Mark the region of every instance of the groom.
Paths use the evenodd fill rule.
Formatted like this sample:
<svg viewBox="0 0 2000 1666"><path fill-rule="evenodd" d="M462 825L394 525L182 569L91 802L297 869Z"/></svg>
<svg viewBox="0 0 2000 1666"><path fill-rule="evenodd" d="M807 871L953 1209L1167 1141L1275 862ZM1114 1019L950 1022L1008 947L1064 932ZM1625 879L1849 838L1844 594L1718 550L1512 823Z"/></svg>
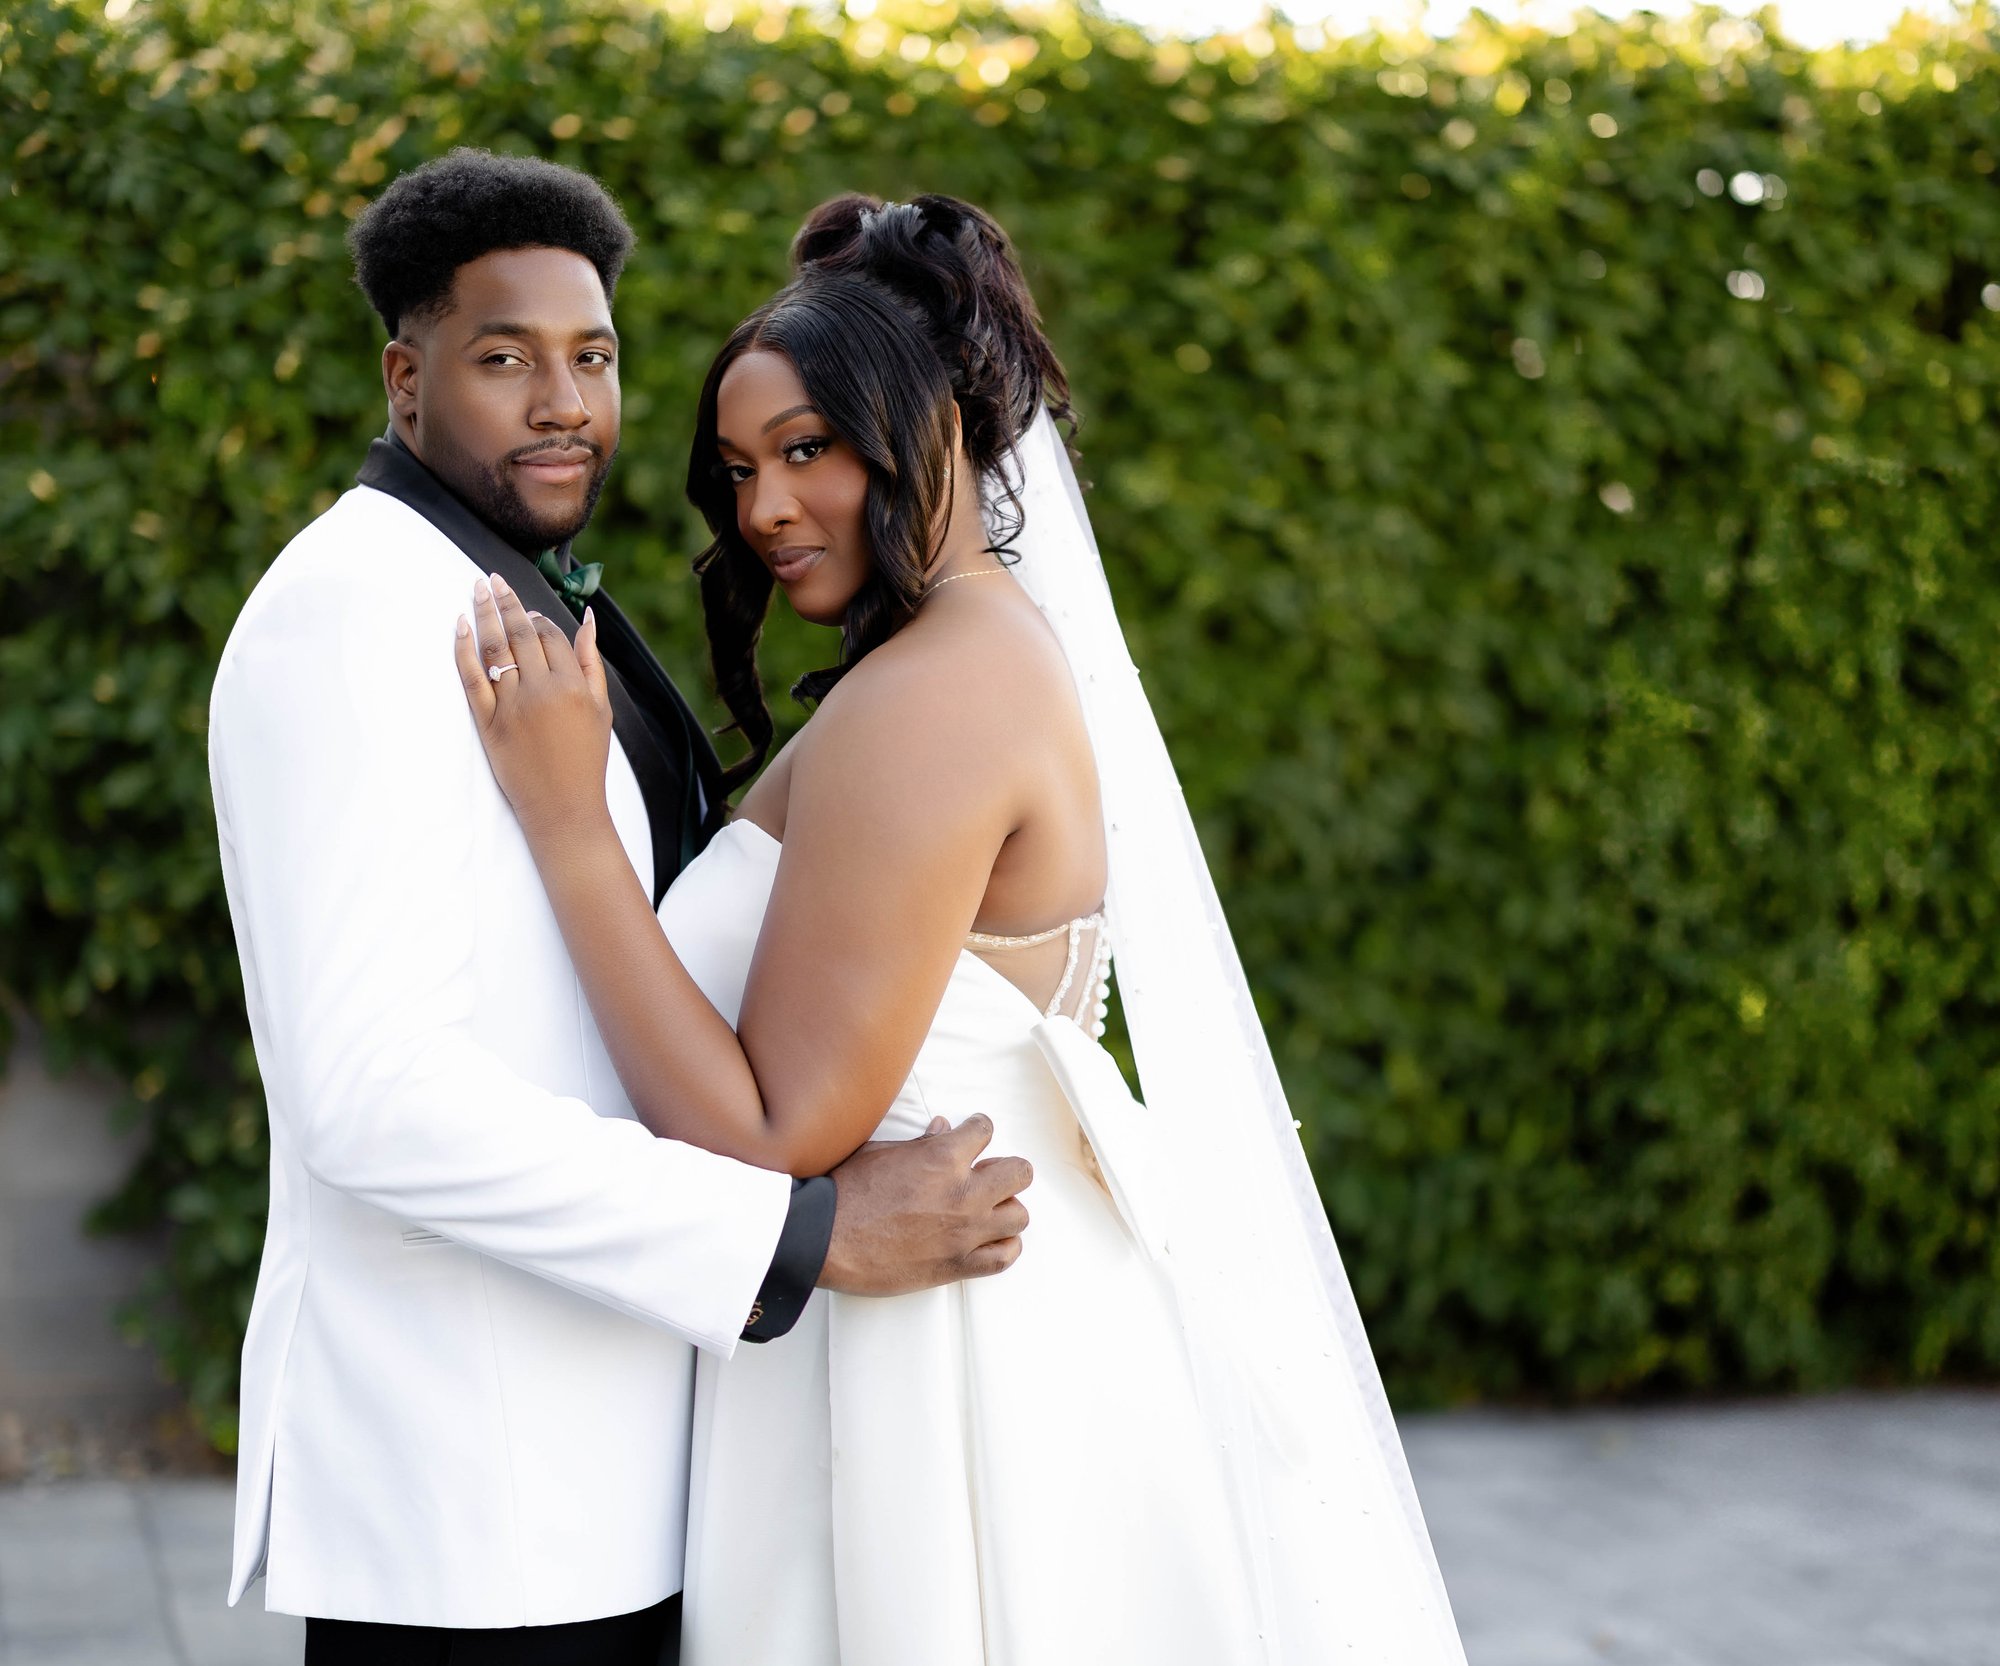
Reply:
<svg viewBox="0 0 2000 1666"><path fill-rule="evenodd" d="M569 542L588 521L619 441L618 345L609 304L632 234L602 188L567 168L461 150L398 179L353 228L358 280L392 337L381 358L392 421L349 492L286 547L248 600L224 651L211 702L211 769L224 870L272 1133L270 1224L244 1351L233 1604L262 1573L269 1608L308 1616L307 1662L647 1665L676 1657L696 1347L718 1354L784 1334L815 1287L884 1295L1002 1270L1018 1252L1027 1164L978 1158L992 1131L983 1117L904 1145L864 1149L827 1177L799 1182L650 1135L637 1122L587 1008L529 854L468 719L449 645L475 575L499 573L523 599L573 633L585 595L595 608L615 719L606 791L632 864L657 899L724 819L722 776L701 724Z"/></svg>

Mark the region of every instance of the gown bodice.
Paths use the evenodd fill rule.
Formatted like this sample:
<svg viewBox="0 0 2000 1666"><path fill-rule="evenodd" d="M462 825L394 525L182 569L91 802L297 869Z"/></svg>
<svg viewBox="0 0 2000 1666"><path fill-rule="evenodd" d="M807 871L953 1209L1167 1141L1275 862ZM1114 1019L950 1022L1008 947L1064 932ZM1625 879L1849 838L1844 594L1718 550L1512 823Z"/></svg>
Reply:
<svg viewBox="0 0 2000 1666"><path fill-rule="evenodd" d="M1032 1039L1035 1027L1058 1012L1091 1034L1101 1034L1108 951L1100 913L1031 936L1011 938L973 932L958 957L935 1017L910 1074L873 1137L908 1138L921 1133L937 1113L956 1123L973 1108L996 1116L995 1153L1031 1154L1025 1145L1044 1146L1051 1135L1067 1160L1079 1160L1077 1127ZM783 845L757 824L739 819L726 825L668 892L659 917L686 969L728 1023L737 1023L757 940L767 911ZM1042 1007L985 958L1068 935L1071 959L1053 999ZM1044 1138L1022 1140L1031 1120Z"/></svg>

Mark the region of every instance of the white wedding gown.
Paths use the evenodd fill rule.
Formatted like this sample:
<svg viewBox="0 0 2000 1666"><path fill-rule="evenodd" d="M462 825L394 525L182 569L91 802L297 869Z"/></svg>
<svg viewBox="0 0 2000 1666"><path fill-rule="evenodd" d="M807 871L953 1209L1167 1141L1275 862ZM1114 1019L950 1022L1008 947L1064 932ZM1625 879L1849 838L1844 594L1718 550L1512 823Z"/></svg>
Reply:
<svg viewBox="0 0 2000 1666"><path fill-rule="evenodd" d="M1307 1562L1273 1610L1269 1558L1247 1559L1229 1493L1230 1454L1206 1431L1167 1266L1141 1254L1093 1171L1077 1120L1034 1038L1045 1013L996 968L963 952L911 1074L879 1129L882 1139L920 1135L934 1115L991 1117L994 1153L1020 1154L1035 1165L1025 1252L1006 1274L908 1296L866 1299L816 1292L790 1336L698 1364L683 1656L687 1666L1243 1666L1345 1660L1385 1666L1463 1659L1418 1570L1383 1548L1396 1506L1386 1493L1342 1501L1359 1528L1288 1535ZM752 823L732 822L671 889L660 916L682 960L723 1015L734 1022L780 857L779 843ZM1370 1618L1359 1634L1343 1624L1344 1595L1363 1590ZM1269 1524L1305 1521L1318 1506L1277 1499ZM1258 1615L1276 1612L1291 1636L1261 1636ZM1377 1487L1372 1467L1355 1464L1356 1491ZM1310 1425L1319 1408L1292 1408Z"/></svg>

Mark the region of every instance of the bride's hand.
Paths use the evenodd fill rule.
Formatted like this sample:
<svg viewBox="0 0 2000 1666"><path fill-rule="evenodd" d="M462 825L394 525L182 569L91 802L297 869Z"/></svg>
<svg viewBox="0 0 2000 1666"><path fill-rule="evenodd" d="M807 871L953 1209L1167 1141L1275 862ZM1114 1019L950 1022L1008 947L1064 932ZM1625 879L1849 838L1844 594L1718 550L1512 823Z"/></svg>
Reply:
<svg viewBox="0 0 2000 1666"><path fill-rule="evenodd" d="M611 714L593 614L587 611L573 648L554 622L525 610L516 594L496 575L475 585L472 615L459 621L455 655L465 694L495 775L529 837L562 836L607 816L605 793Z"/></svg>

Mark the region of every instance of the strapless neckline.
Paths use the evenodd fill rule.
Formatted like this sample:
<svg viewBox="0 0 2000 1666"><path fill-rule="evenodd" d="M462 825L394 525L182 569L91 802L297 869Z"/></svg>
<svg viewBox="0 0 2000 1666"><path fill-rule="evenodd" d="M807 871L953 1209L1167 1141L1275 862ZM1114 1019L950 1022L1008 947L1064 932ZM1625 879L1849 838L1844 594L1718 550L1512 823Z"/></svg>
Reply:
<svg viewBox="0 0 2000 1666"><path fill-rule="evenodd" d="M1024 990L977 953L972 943L983 938L993 942L992 934L976 933L959 949L958 965L976 967L979 975L1005 989L1033 1013L1037 1021L1057 1015L1044 1009ZM717 837L742 827L757 836L754 841L774 862L783 850L783 841L753 820L737 816L724 824ZM1076 1020L1086 1034L1103 1035L1102 988L1094 992L1086 990L1086 1010L1092 1014L1092 1021ZM1104 919L1101 911L1048 929L1047 938L1080 928L1104 933ZM1089 978L1092 984L1101 986L1107 974L1109 959L1108 943L1094 948Z"/></svg>
<svg viewBox="0 0 2000 1666"><path fill-rule="evenodd" d="M1101 909L1031 933L1015 935L986 933L975 931L969 934L968 945L978 943L988 946L1027 946L1051 940L1073 927L1092 928L1102 923L1103 914ZM783 841L756 822L744 817L735 817L724 824L724 830L745 827L757 834L773 852L782 852Z"/></svg>

